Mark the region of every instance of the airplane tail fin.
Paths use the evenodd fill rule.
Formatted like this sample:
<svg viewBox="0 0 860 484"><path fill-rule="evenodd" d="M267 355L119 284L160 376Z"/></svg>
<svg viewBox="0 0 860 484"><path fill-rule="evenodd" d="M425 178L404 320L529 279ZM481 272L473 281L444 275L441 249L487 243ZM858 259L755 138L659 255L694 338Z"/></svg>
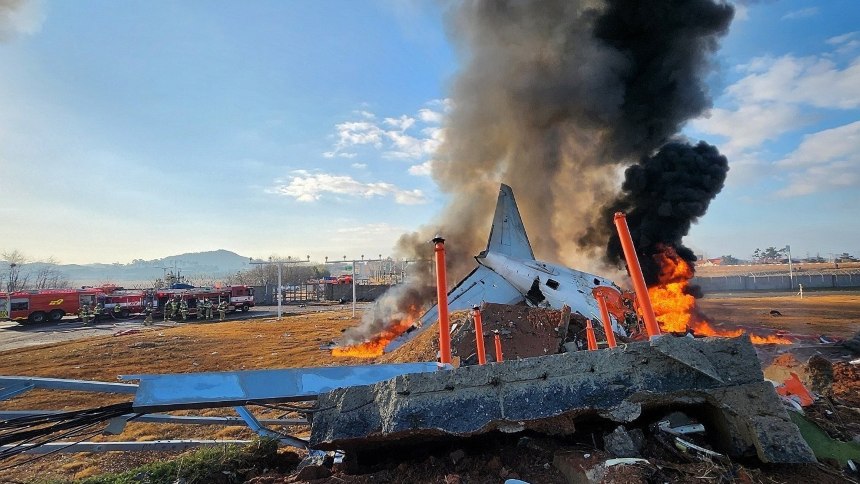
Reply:
<svg viewBox="0 0 860 484"><path fill-rule="evenodd" d="M487 248L479 257L483 256L489 252L499 253L514 258L530 260L535 259L512 190L508 185L502 184L500 190Z"/></svg>

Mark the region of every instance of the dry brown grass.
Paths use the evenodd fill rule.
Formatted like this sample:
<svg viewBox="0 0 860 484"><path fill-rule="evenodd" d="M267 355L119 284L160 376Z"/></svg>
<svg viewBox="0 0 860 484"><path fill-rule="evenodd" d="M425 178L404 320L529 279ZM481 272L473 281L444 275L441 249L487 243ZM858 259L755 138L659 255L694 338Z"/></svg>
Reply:
<svg viewBox="0 0 860 484"><path fill-rule="evenodd" d="M121 374L200 372L343 365L369 362L352 358L334 359L320 346L340 336L342 330L358 323L345 310L295 315L278 321L274 319L252 320L149 329L139 333L116 336L104 336L0 352L0 374L113 381ZM81 478L108 470L119 470L146 460L163 457L166 453L139 453L67 454L50 457L0 474L0 481L41 477ZM220 427L138 423L131 422L120 436L96 436L90 440L145 440L191 438L222 439L251 439L253 434L241 427ZM2 409L50 409L67 410L98 406L131 400L129 395L109 395L79 392L61 392L35 390L0 404ZM192 412L198 415L235 415L231 408ZM302 426L291 430L297 433L307 431ZM272 416L271 412L255 412L261 416Z"/></svg>
<svg viewBox="0 0 860 484"><path fill-rule="evenodd" d="M118 374L169 373L322 366L369 363L375 360L348 358L334 358L319 346L339 337L343 330L358 323L345 310L289 316L279 321L272 319L240 321L150 329L140 333L115 337L105 336L14 350L0 353L0 374L116 381ZM860 295L813 296L802 299L789 297L717 298L700 300L702 309L716 322L788 330L792 332L849 336L860 329ZM0 481L31 479L37 477L79 478L111 470L123 470L144 462L169 457L170 453L141 453L83 454L58 455L0 474ZM112 440L143 440L189 438L245 439L253 437L245 428L129 423L122 435L108 437ZM7 402L0 402L0 409L79 409L130 400L130 396L113 396L76 392L33 391ZM431 328L396 355L385 355L378 362L425 360L436 352L435 331ZM234 415L231 409L214 409L194 414L211 415ZM780 310L782 317L772 317L768 312L773 309ZM290 430L298 435L307 429L298 427ZM100 436L92 440L109 438Z"/></svg>

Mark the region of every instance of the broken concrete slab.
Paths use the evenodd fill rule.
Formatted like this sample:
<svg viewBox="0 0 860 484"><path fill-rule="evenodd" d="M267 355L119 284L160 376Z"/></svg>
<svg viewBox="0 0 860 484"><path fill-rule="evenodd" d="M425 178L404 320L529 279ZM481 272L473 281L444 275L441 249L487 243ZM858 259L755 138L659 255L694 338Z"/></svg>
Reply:
<svg viewBox="0 0 860 484"><path fill-rule="evenodd" d="M639 429L635 429L628 431L623 425L615 428L613 432L605 434L603 438L604 442L604 448L609 452L617 457L641 457L640 451L644 443L644 437L643 432Z"/></svg>
<svg viewBox="0 0 860 484"><path fill-rule="evenodd" d="M312 420L310 446L322 449L367 449L404 440L413 442L438 439L448 436L466 437L497 430L534 430L550 434L572 434L576 421L600 416L621 423L636 420L646 410L681 405L698 406L712 410L716 431L727 434L723 440L726 452L733 456L757 455L764 462L787 463L814 462L814 456L785 412L770 384L764 381L760 365L747 336L732 339L714 338L695 339L681 338L669 344L633 343L611 350L566 353L426 374L402 375L377 384L340 389L320 395L319 408ZM693 365L681 360L683 352L696 353L697 362Z"/></svg>

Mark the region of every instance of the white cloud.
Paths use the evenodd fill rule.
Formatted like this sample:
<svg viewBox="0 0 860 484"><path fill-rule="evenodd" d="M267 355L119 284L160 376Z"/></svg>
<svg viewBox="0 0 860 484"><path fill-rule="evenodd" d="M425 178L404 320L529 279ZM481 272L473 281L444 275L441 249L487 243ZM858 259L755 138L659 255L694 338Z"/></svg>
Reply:
<svg viewBox="0 0 860 484"><path fill-rule="evenodd" d="M828 44L836 46L837 48L836 52L842 54L846 54L860 47L860 40L858 40L858 30L841 35L832 37L827 40Z"/></svg>
<svg viewBox="0 0 860 484"><path fill-rule="evenodd" d="M805 195L832 189L848 187L860 187L860 121L852 123L806 135L798 148L782 160L776 163L777 167L788 171L790 180L788 186L776 193L785 197Z"/></svg>
<svg viewBox="0 0 860 484"><path fill-rule="evenodd" d="M791 20L811 17L816 15L820 12L818 7L810 7L807 8L791 11L783 15L782 20Z"/></svg>
<svg viewBox="0 0 860 484"><path fill-rule="evenodd" d="M777 57L757 57L739 68L745 77L725 89L723 105L710 111L707 116L693 121L691 127L701 132L723 136L727 140L719 147L731 160L730 184L741 184L755 181L769 175L774 181L786 183L776 194L783 197L803 195L845 186L856 186L859 171L853 165L860 166L860 158L853 153L860 151L856 124L851 124L807 135L795 151L788 155L769 153L768 150L780 145L764 145L767 141L780 142L787 140L783 136L826 118L830 110L851 111L860 108L860 56L838 63L832 53L826 52L816 56L798 57L790 54ZM852 32L828 39L828 44L838 48L851 42L857 33ZM774 157L784 158L773 164Z"/></svg>
<svg viewBox="0 0 860 484"><path fill-rule="evenodd" d="M367 164L363 163L352 163L351 166L356 169L363 169L367 168Z"/></svg>
<svg viewBox="0 0 860 484"><path fill-rule="evenodd" d="M827 43L833 45L839 45L849 41L858 35L858 31L853 31L841 35L832 37L826 40Z"/></svg>
<svg viewBox="0 0 860 484"><path fill-rule="evenodd" d="M384 121L385 124L391 126L400 131L405 131L410 128L415 124L415 118L410 117L402 114L399 118L385 118Z"/></svg>
<svg viewBox="0 0 860 484"><path fill-rule="evenodd" d="M772 140L789 130L793 129L804 122L805 117L800 114L800 110L794 105L774 103L751 103L742 105L735 110L719 108L712 109L707 117L694 120L691 124L694 128L704 132L724 136L729 140L721 146L721 151L728 155L738 154L746 149L756 147L768 140Z"/></svg>
<svg viewBox="0 0 860 484"><path fill-rule="evenodd" d="M301 202L310 202L318 200L325 194L330 194L369 198L389 196L393 197L396 203L408 205L426 203L426 198L421 190L407 190L399 188L392 184L384 182L361 182L349 176L323 173L313 173L303 170L295 171L289 182L282 182L267 191L271 193L292 197Z"/></svg>
<svg viewBox="0 0 860 484"><path fill-rule="evenodd" d="M860 57L855 58L844 68L840 69L832 60L814 56L798 58L791 55L776 58L758 58L745 67L750 74L728 88L727 93L742 103L759 102L769 102L804 104L820 108L850 109L860 107Z"/></svg>
<svg viewBox="0 0 860 484"><path fill-rule="evenodd" d="M421 109L418 113L419 118L426 123L437 124L441 124L444 117L444 115L442 112L434 111L430 109Z"/></svg>
<svg viewBox="0 0 860 484"><path fill-rule="evenodd" d="M390 159L421 160L433 155L444 140L444 130L439 126L443 120L445 113L450 111L451 104L448 99L430 101L427 105L433 108L421 108L416 116L402 115L395 117L384 117L381 122L374 121L375 115L364 115L365 120L340 123L335 126L337 140L333 149L322 154L327 158L353 158L358 154L348 150L353 147L364 145L380 150L383 157ZM356 114L362 114L366 111L355 111Z"/></svg>
<svg viewBox="0 0 860 484"><path fill-rule="evenodd" d="M411 166L408 170L408 174L415 176L427 176L431 175L432 171L433 160L428 160L423 163Z"/></svg>

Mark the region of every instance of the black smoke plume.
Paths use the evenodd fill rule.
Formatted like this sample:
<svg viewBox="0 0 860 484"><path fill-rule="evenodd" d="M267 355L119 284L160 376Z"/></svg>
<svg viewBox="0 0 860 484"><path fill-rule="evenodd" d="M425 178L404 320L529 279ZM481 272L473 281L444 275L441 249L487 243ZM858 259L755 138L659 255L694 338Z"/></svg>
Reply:
<svg viewBox="0 0 860 484"><path fill-rule="evenodd" d="M695 147L681 142L664 145L655 156L641 158L640 162L627 168L621 194L617 200L605 208L603 218L608 222L603 228L605 232L611 234L607 247L607 256L611 262L619 265L625 260L621 244L612 222L613 213L625 212L633 241L638 253L646 283L649 287L659 282L660 266L654 256L670 245L693 269L696 259L695 253L682 244L682 238L688 234L692 224L705 214L710 203L722 189L729 168L726 157L721 155L717 148L700 141Z"/></svg>
<svg viewBox="0 0 860 484"><path fill-rule="evenodd" d="M710 69L710 56L718 47L718 39L726 33L734 12L730 5L710 0L578 0L489 0L464 2L448 13L451 35L459 49L464 67L453 83L451 95L453 108L446 121L445 140L435 156L432 173L441 190L450 195L450 202L435 223L400 240L400 251L410 255L425 253L435 232L448 238L451 283L473 269L472 257L484 248L500 181L513 186L536 254L542 259L596 271L608 234L597 241L586 236L604 225L601 209L618 194L619 169L655 151L677 134L684 122L703 113L711 104L703 81Z"/></svg>
<svg viewBox="0 0 860 484"><path fill-rule="evenodd" d="M458 3L447 14L447 23L463 67L452 83L450 97L453 107L445 122L445 139L434 157L432 176L450 200L434 223L401 238L397 245L401 256L424 258L431 252L430 241L437 232L447 239L449 287L475 267L472 257L485 247L500 181L513 187L535 253L540 259L594 271L606 270L602 256L609 235L599 228L605 226L602 209L618 195L620 169L653 152L677 134L684 122L699 115L711 105L704 81L711 67L710 58L732 20L733 7L715 0L479 0ZM426 285L426 278L415 282Z"/></svg>

